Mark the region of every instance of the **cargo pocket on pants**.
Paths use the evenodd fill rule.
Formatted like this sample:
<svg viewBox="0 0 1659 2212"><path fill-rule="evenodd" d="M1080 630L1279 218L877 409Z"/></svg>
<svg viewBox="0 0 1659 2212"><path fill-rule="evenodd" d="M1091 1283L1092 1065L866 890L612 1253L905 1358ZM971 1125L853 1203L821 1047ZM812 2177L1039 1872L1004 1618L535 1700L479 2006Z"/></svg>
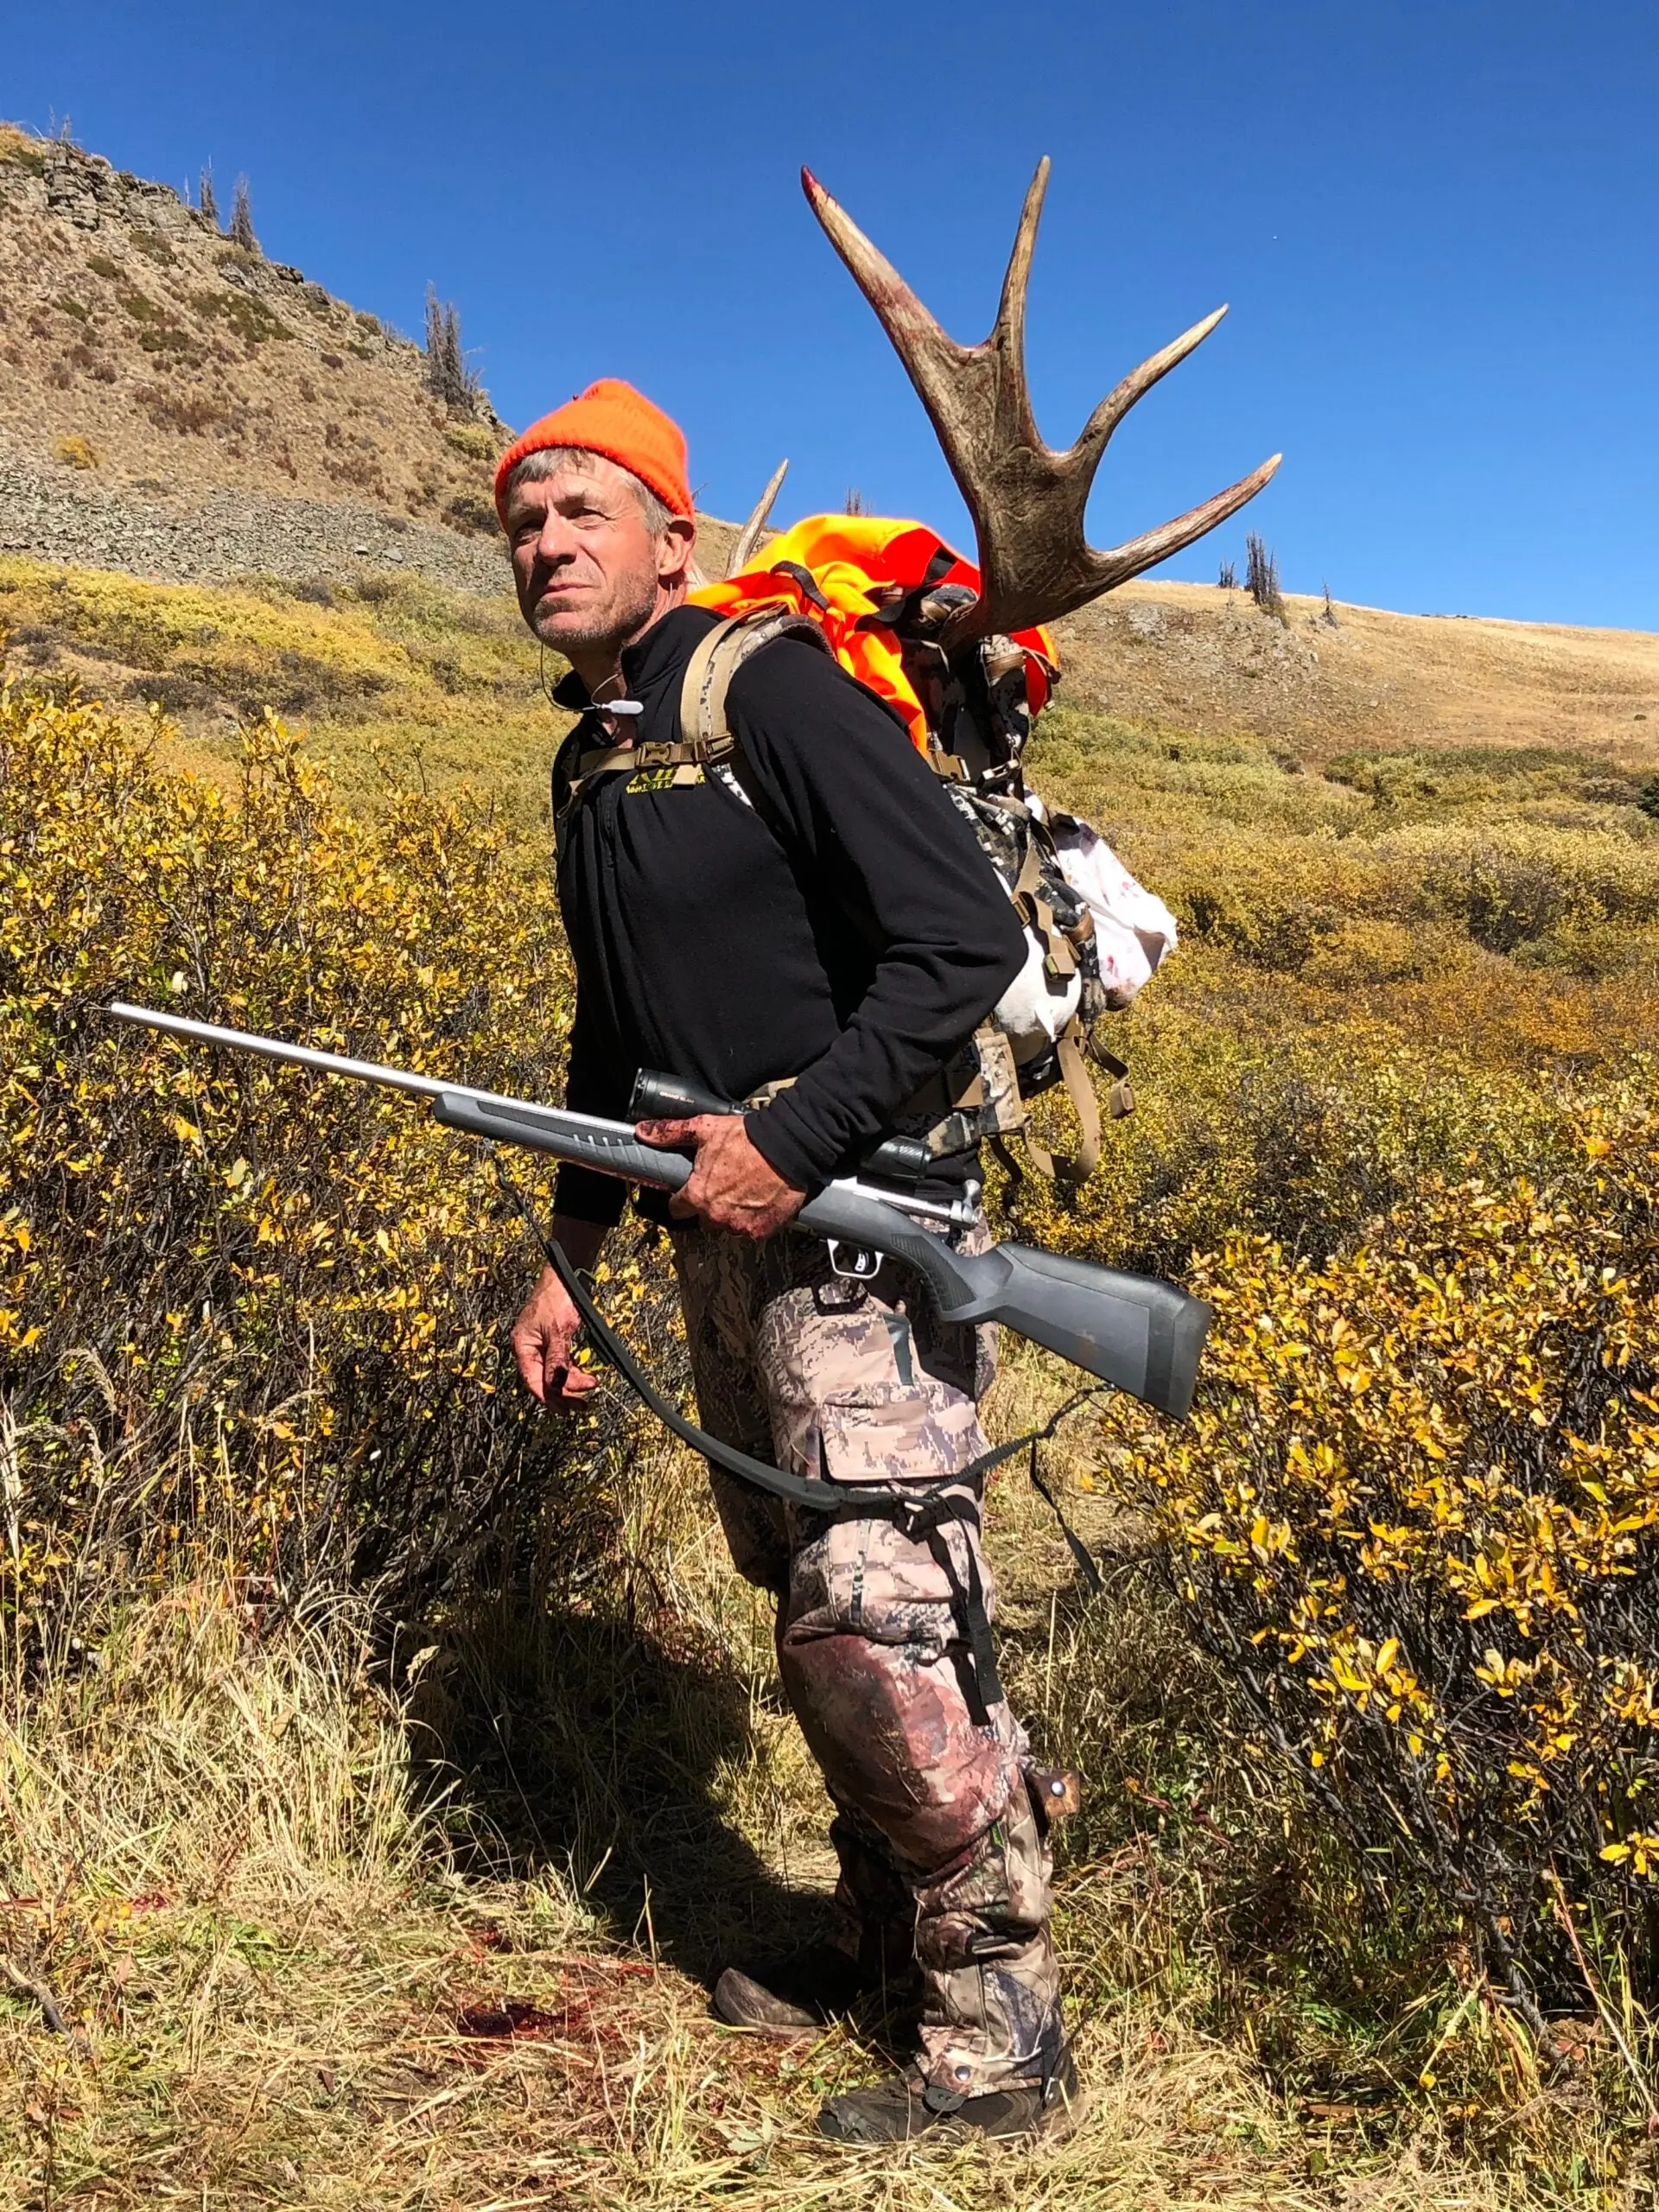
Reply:
<svg viewBox="0 0 1659 2212"><path fill-rule="evenodd" d="M971 1529L955 1521L931 1535L906 1534L902 1518L874 1511L831 1522L802 1547L796 1561L792 1625L804 1634L851 1632L882 1643L910 1646L930 1663L961 1638L963 1590L980 1568ZM822 1470L826 1480L851 1488L899 1487L918 1511L952 1491L951 1478L973 1458L978 1433L970 1401L942 1408L930 1394L894 1382L874 1382L829 1397L817 1409Z"/></svg>

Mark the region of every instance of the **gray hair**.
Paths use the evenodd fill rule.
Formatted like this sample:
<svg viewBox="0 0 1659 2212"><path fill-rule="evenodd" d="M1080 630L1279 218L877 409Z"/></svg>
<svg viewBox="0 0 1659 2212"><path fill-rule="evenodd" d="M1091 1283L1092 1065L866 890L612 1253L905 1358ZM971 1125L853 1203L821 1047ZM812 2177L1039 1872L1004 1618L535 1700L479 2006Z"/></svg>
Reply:
<svg viewBox="0 0 1659 2212"><path fill-rule="evenodd" d="M520 483L543 480L567 469L590 474L597 463L611 458L579 447L558 447L534 450L517 464L508 480L505 496L510 499L512 489ZM654 536L661 533L673 518L673 512L652 488L631 471L622 468L635 489L647 531Z"/></svg>

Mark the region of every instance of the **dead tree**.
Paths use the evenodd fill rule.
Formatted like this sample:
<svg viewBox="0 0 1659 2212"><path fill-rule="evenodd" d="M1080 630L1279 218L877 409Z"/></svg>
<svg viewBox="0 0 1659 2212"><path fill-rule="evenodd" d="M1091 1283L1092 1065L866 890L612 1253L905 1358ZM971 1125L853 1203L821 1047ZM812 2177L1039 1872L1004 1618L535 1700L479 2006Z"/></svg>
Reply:
<svg viewBox="0 0 1659 2212"><path fill-rule="evenodd" d="M461 342L459 313L453 302L440 302L434 287L428 285L425 322L425 381L429 390L451 410L469 414L474 410L479 387L478 378L467 367Z"/></svg>
<svg viewBox="0 0 1659 2212"><path fill-rule="evenodd" d="M1247 533L1247 588L1257 607L1264 613L1282 618L1284 610L1276 561L1259 533Z"/></svg>
<svg viewBox="0 0 1659 2212"><path fill-rule="evenodd" d="M239 176L235 184L232 213L228 234L232 243L245 251L253 255L260 255L261 250L253 226L249 185L245 176Z"/></svg>

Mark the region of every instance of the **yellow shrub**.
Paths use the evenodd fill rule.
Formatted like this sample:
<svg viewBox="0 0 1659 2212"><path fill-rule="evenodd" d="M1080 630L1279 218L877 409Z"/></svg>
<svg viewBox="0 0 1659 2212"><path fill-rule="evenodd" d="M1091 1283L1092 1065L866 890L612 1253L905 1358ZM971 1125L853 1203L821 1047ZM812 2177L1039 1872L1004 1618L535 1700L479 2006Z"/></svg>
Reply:
<svg viewBox="0 0 1659 2212"><path fill-rule="evenodd" d="M1194 1630L1243 1684L1264 1730L1373 1867L1402 1863L1475 1925L1493 1968L1521 1989L1523 1966L1547 1977L1560 1948L1551 1875L1638 1939L1659 1857L1659 1593L1652 1568L1659 1517L1659 1252L1654 1195L1659 1154L1659 1078L1645 1068L1619 1090L1575 1100L1561 1116L1555 1166L1545 1181L1428 1179L1358 1246L1314 1266L1265 1241L1236 1242L1195 1272L1217 1317L1205 1393L1190 1429L1173 1441L1124 1408L1115 1414L1114 1480L1160 1522Z"/></svg>
<svg viewBox="0 0 1659 2212"><path fill-rule="evenodd" d="M499 442L496 435L482 424L468 424L451 425L445 432L446 442L458 453L469 459L479 461L493 461L499 448Z"/></svg>
<svg viewBox="0 0 1659 2212"><path fill-rule="evenodd" d="M0 1597L49 1617L54 1592L139 1558L161 1562L212 1522L215 1541L280 1580L348 1563L359 1575L391 1576L404 1601L467 1569L497 1539L511 1506L545 1499L576 1539L601 1493L603 1427L555 1440L512 1380L504 1332L538 1264L467 1146L385 1095L176 1046L107 1023L98 1008L118 995L531 1096L549 1094L562 1058L569 990L541 858L469 806L404 798L371 824L341 812L274 721L250 731L239 795L158 772L146 748L96 709L0 698L0 1390L14 1450L6 1493ZM580 1465L593 1472L560 1490L553 1475Z"/></svg>
<svg viewBox="0 0 1659 2212"><path fill-rule="evenodd" d="M53 448L54 458L65 465L81 470L91 470L101 466L103 454L81 434L67 434L56 438Z"/></svg>
<svg viewBox="0 0 1659 2212"><path fill-rule="evenodd" d="M1022 1236L1122 1265L1180 1277L1198 1255L1245 1234L1274 1239L1306 1256L1325 1257L1448 1165L1478 1160L1486 1173L1517 1172L1547 1156L1559 1141L1556 1112L1530 1066L1491 1050L1478 1058L1465 1043L1471 1007L1491 983L1463 973L1433 995L1444 1004L1451 1034L1436 1037L1428 988L1411 999L1399 983L1363 995L1263 977L1245 958L1205 948L1183 953L1169 982L1159 977L1129 1015L1106 1033L1132 1066L1139 1105L1132 1117L1109 1126L1100 1169L1081 1193L1029 1182L1013 1201ZM1063 1147L1069 1114L1062 1103L1045 1102L1039 1113ZM1354 945L1373 925L1355 925L1332 944Z"/></svg>

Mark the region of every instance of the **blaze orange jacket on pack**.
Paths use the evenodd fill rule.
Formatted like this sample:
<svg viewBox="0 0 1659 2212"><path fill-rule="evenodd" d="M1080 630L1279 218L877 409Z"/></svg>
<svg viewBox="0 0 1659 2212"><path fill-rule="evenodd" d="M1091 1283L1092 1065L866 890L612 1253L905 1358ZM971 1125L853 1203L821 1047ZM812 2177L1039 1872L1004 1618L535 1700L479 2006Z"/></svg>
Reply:
<svg viewBox="0 0 1659 2212"><path fill-rule="evenodd" d="M769 543L755 564L734 577L693 590L690 601L731 617L780 600L818 621L839 664L901 715L918 752L930 752L926 718L905 670L901 645L881 619L886 588L961 584L978 591L980 573L925 525L914 521L841 514L809 517ZM1033 715L1046 702L1058 658L1046 627L1017 632L1014 641L1026 649L1028 699Z"/></svg>

